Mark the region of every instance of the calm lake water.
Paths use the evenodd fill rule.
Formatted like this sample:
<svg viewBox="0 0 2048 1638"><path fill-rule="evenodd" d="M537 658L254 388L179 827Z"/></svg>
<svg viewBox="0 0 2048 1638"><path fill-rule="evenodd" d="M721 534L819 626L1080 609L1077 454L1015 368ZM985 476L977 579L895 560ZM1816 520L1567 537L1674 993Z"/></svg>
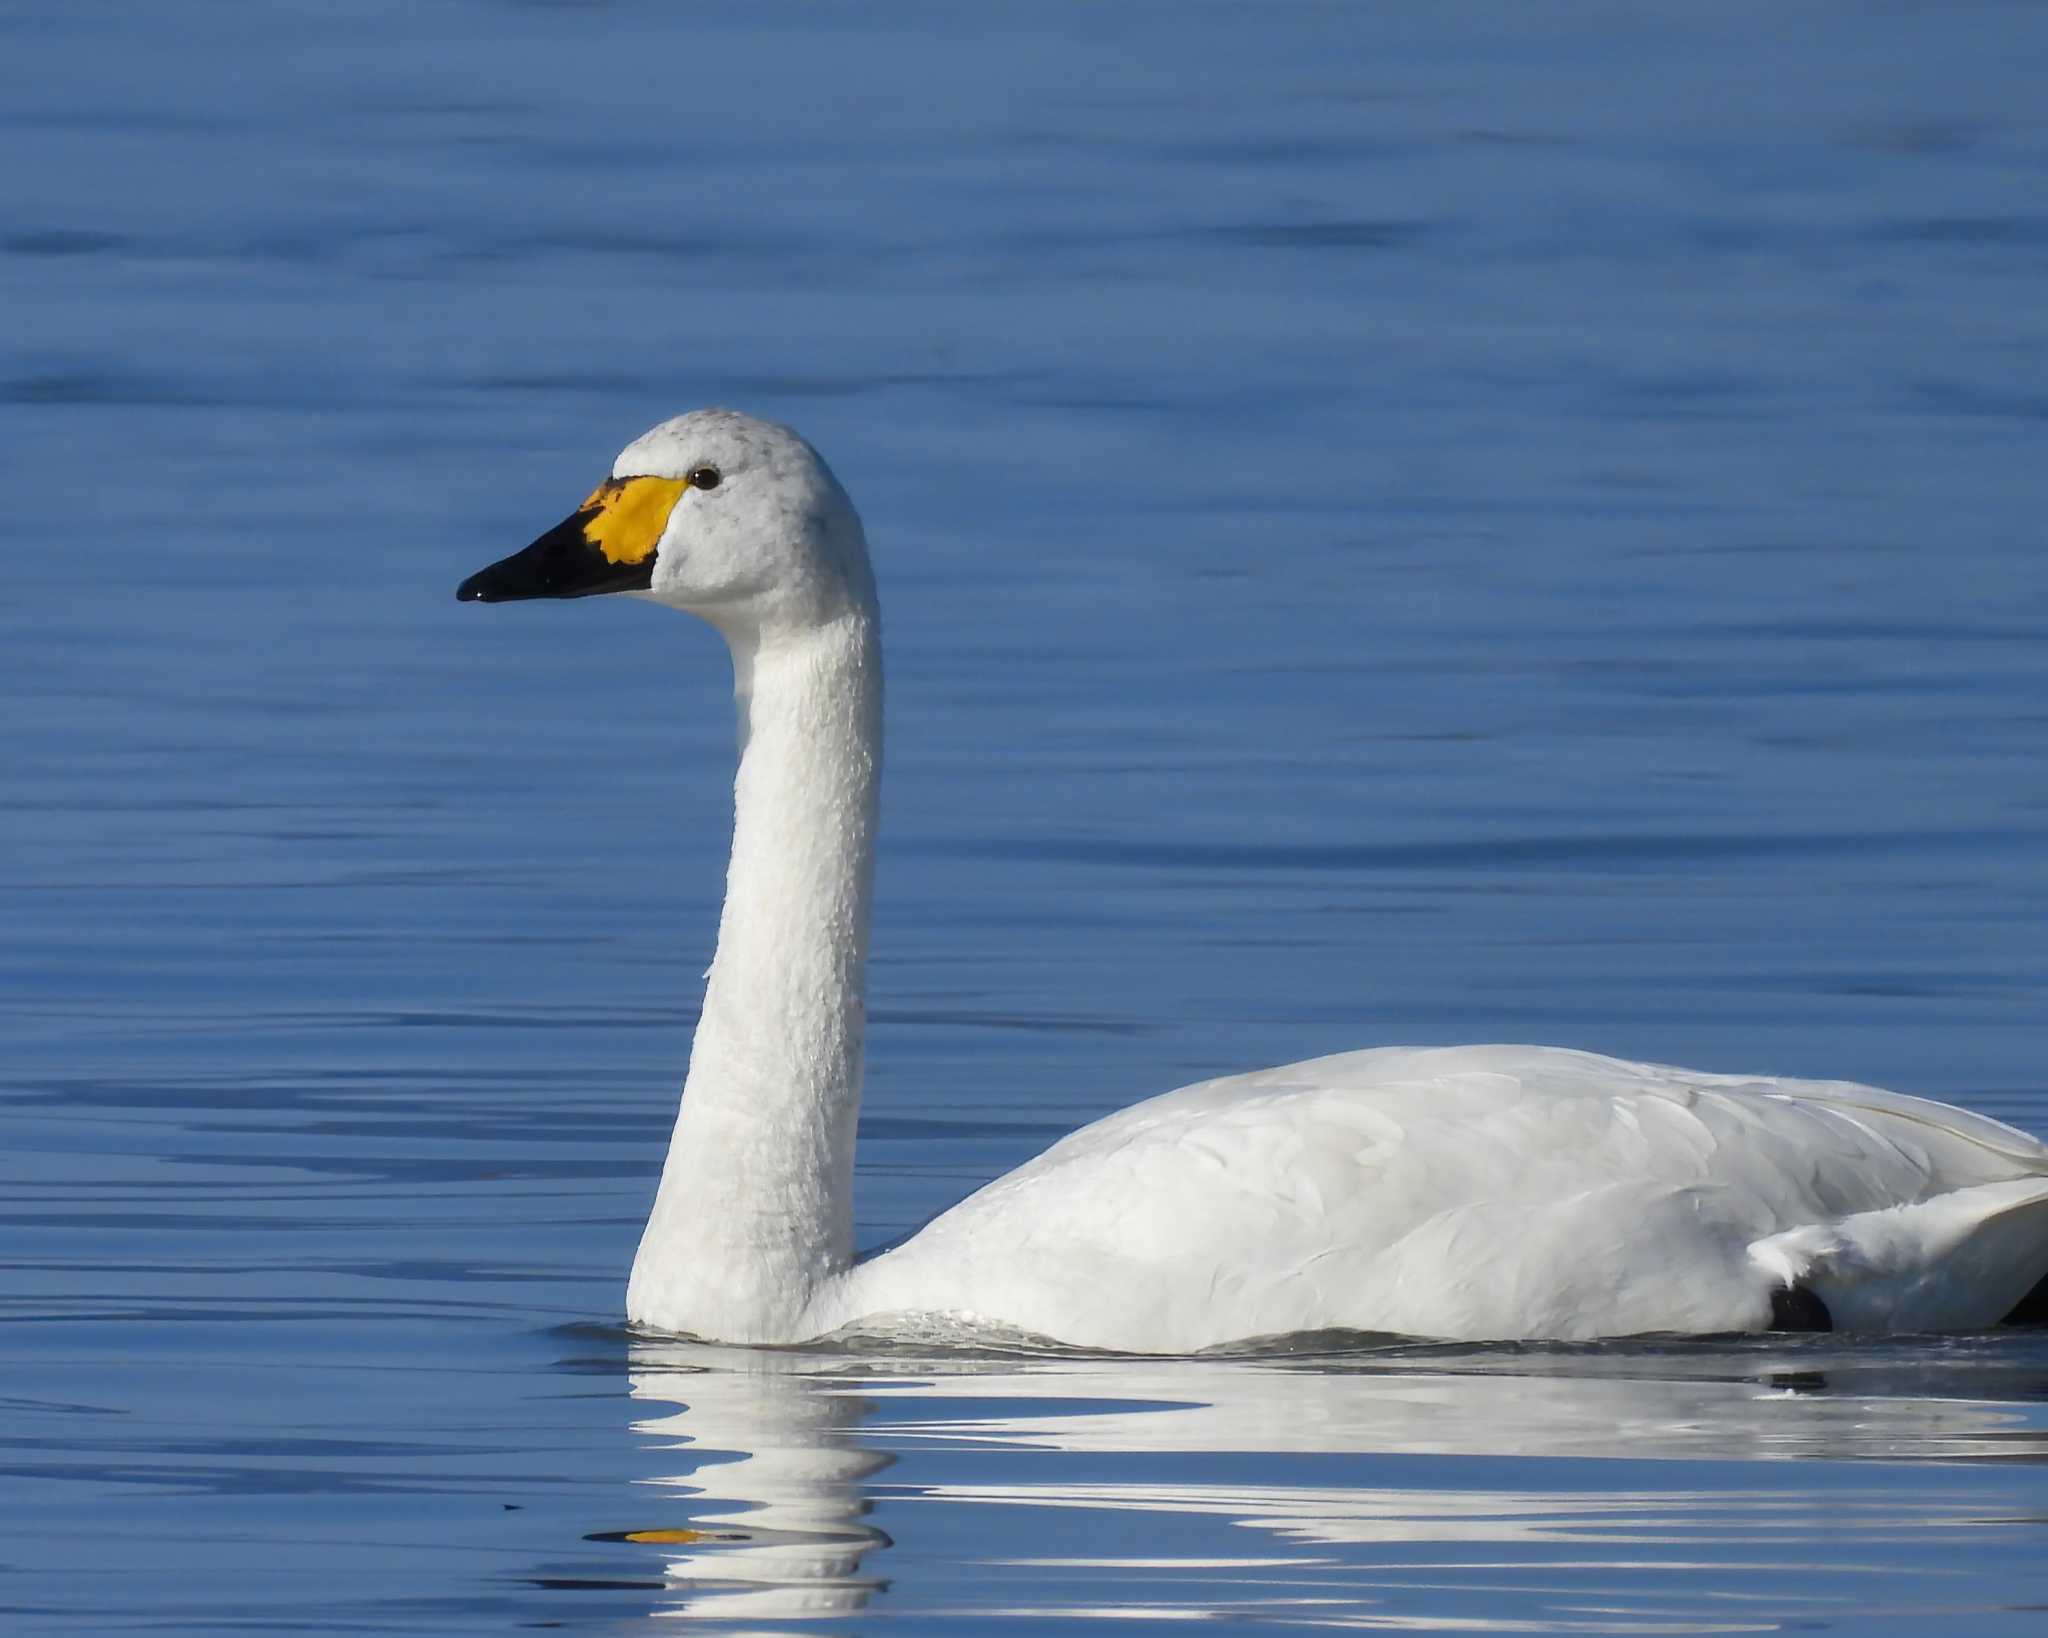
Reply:
<svg viewBox="0 0 2048 1638"><path fill-rule="evenodd" d="M708 631L641 605L457 606L455 582L559 519L646 424L697 403L730 403L804 428L863 504L882 573L893 669L860 1228L885 1240L1088 1117L1185 1080L1381 1041L1542 1040L1719 1069L1848 1076L1948 1098L2048 1132L2048 574L2042 554L2048 412L2048 12L2024 5L816 7L436 3L90 6L35 0L0 9L0 531L0 812L0 1624L10 1633L624 1631L669 1616L728 1631L1088 1633L1174 1624L1575 1633L2038 1633L2048 1605L2048 1340L2039 1335L1544 1349L1356 1348L1239 1362L755 1352L669 1344L619 1327L623 1282L671 1116L721 887L732 740L724 656Z"/></svg>

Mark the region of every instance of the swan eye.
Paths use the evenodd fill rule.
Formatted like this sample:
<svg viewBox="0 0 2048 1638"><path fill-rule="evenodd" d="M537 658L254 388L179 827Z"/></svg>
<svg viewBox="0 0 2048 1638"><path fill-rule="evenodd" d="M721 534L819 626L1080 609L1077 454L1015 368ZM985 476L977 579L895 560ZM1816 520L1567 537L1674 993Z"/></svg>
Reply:
<svg viewBox="0 0 2048 1638"><path fill-rule="evenodd" d="M706 490L716 488L722 480L720 472L713 466L701 466L688 473L688 482L691 487Z"/></svg>

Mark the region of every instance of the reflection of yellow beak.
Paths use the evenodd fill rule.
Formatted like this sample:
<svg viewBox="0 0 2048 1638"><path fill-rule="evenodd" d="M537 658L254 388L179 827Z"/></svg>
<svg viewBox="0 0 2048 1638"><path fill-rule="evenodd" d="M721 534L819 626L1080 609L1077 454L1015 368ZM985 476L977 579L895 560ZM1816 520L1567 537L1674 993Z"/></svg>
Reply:
<svg viewBox="0 0 2048 1638"><path fill-rule="evenodd" d="M655 555L673 509L690 483L685 479L638 476L610 479L598 486L575 514L522 550L467 578L458 589L458 600L491 602L540 598L565 598L651 587Z"/></svg>

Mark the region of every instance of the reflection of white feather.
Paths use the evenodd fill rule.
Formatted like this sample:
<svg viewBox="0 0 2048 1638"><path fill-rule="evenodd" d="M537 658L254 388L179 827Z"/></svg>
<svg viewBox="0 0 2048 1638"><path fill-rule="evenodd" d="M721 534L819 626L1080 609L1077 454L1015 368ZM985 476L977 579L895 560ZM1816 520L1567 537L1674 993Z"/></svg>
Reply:
<svg viewBox="0 0 2048 1638"><path fill-rule="evenodd" d="M698 412L655 428L620 455L613 476L661 478L670 497L644 594L712 620L732 647L742 727L727 897L680 1114L627 1299L639 1323L738 1342L790 1342L886 1320L1014 1327L1076 1345L1181 1352L1262 1335L1336 1327L1454 1338L1582 1338L1656 1332L1760 1331L1772 1322L1774 1289L1803 1281L1843 1325L1972 1327L1997 1323L2048 1270L2048 1146L1979 1116L1854 1085L1705 1075L1532 1046L1365 1051L1187 1087L1092 1124L949 1211L905 1244L862 1264L852 1256L852 1180L882 728L879 617L862 528L838 483L795 434L725 412ZM548 536L545 570L477 576L509 596L556 584L573 532Z"/></svg>
<svg viewBox="0 0 2048 1638"><path fill-rule="evenodd" d="M971 1554L975 1601L955 1611L960 1630L982 1630L1007 1586L1040 1614L1130 1616L1139 1602L1182 1619L1239 1617L1259 1628L1318 1624L1314 1596L1331 1626L1396 1625L1358 1615L1398 1589L1412 1557L1348 1549L1473 1544L1495 1550L1457 1559L1456 1574L1482 1616L1487 1564L1510 1577L1526 1614L1530 1576L1543 1566L1613 1573L1598 1605L1618 1631L1675 1630L1670 1581L1644 1582L1648 1566L1711 1577L1704 1608L1726 1615L1740 1541L1803 1569L1783 1598L1726 1625L1688 1615L1682 1631L1777 1629L1817 1608L1805 1571L1848 1555L1850 1584L1871 1587L1874 1533L1961 1530L1980 1554L1988 1517L2011 1511L2016 1534L2028 1529L2023 1493L2001 1494L1997 1473L2048 1455L2038 1404L1946 1396L1987 1381L1971 1345L1842 1348L1824 1341L1545 1350L1412 1348L1289 1359L974 1358L732 1349L645 1338L632 1344L632 1392L665 1468L688 1450L704 1458L683 1476L646 1481L663 1494L646 1524L709 1529L712 1539L679 1555L660 1548L671 1587L657 1614L775 1618L855 1610L888 1579L919 1615L958 1589L945 1578L948 1555ZM1844 1462L1996 1462L1946 1486L1848 1478ZM863 1513L869 1498L907 1550L900 1564ZM1077 1527L1020 1525L1018 1508L1070 1514ZM1479 1630L1434 1601L1430 1625ZM963 1530L960 1507L996 1510ZM1311 1581L1268 1571L1313 1563ZM1921 1584L1929 1573L1924 1544L1912 1562ZM1862 1631L1855 1606L1837 1624Z"/></svg>
<svg viewBox="0 0 2048 1638"><path fill-rule="evenodd" d="M2046 1459L2048 1447L2037 1404L1954 1397L1948 1385L1981 1386L1985 1378L1966 1353L1761 1343L1629 1346L1591 1351L1369 1349L1310 1358L1152 1359L1104 1356L1002 1361L957 1354L930 1357L732 1350L646 1339L633 1344L635 1400L674 1403L674 1411L637 1424L647 1434L712 1451L812 1448L825 1472L858 1484L856 1455L877 1473L888 1459L862 1450L868 1423L892 1445L1086 1452L1355 1453L1646 1460ZM694 1486L704 1497L769 1502L787 1493L774 1468L728 1461L654 1484ZM691 1520L747 1516L729 1500L695 1500ZM743 1359L768 1361L779 1392L767 1393Z"/></svg>
<svg viewBox="0 0 2048 1638"><path fill-rule="evenodd" d="M783 1370L726 1368L661 1378L661 1391L651 1394L636 1380L636 1396L682 1401L672 1413L641 1421L639 1430L696 1459L690 1472L642 1482L689 1498L688 1527L643 1531L640 1538L686 1549L665 1552L668 1579L689 1592L688 1602L667 1606L665 1613L737 1618L814 1616L859 1609L879 1583L859 1572L864 1555L887 1539L863 1521L862 1485L890 1464L891 1458L843 1436L872 1409L856 1397L815 1391L815 1383Z"/></svg>

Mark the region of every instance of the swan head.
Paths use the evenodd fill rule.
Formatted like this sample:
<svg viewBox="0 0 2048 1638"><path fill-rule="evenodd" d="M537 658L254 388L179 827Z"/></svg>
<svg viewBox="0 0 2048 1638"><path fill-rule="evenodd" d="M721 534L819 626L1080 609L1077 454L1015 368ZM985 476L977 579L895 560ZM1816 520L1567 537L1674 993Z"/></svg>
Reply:
<svg viewBox="0 0 2048 1638"><path fill-rule="evenodd" d="M625 593L699 614L730 636L757 639L774 631L820 627L855 611L873 611L875 592L863 532L854 507L822 459L795 431L728 410L707 408L665 421L622 450L610 472L570 517L520 551L472 575L457 590L458 600L488 602Z"/></svg>

